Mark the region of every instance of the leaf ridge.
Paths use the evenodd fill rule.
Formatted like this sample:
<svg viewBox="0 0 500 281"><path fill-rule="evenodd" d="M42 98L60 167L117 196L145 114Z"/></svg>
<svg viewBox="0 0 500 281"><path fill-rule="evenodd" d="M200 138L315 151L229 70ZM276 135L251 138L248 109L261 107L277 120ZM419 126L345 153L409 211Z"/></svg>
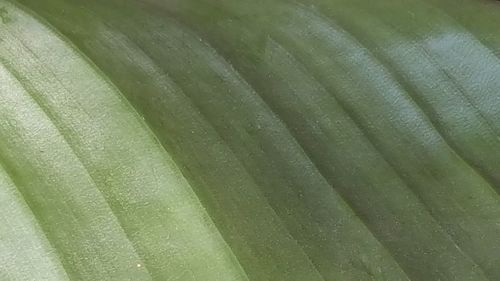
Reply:
<svg viewBox="0 0 500 281"><path fill-rule="evenodd" d="M4 160L2 155L0 153L0 169L2 169L9 178L15 187L17 191L21 196L22 199L25 204L24 204L32 215L36 223L40 229L44 229L43 225L39 218L33 210L26 197L24 193L19 186L19 183L15 179L7 165L6 161ZM64 262L62 261L63 259L59 250L52 242L52 240L47 236L45 231L40 231L43 236L44 240L48 242L49 246L54 250L55 256L57 258L57 262L60 266L63 271L64 275L64 279L70 281L69 272Z"/></svg>
<svg viewBox="0 0 500 281"><path fill-rule="evenodd" d="M75 149L73 144L69 141L67 136L62 132L60 127L50 112L43 103L39 100L34 92L30 87L25 85L20 75L5 62L3 58L0 57L0 63L6 68L25 90L25 91L29 96L39 107L44 113L54 126L64 141L68 146L78 162L84 170L85 174L90 178L92 182L92 186L98 190L101 196L117 222L122 232L126 237L128 242L132 247L137 255L141 257L140 263L144 265L144 269L152 279L152 275L144 262L142 254L139 253L135 244L131 240L129 235L121 223L121 221L116 214L114 209L111 206L107 198L104 194L94 178L89 171L87 166L77 153ZM53 78L59 80L55 74L51 72ZM23 44L25 48L29 49L30 48Z"/></svg>
<svg viewBox="0 0 500 281"><path fill-rule="evenodd" d="M241 159L238 155L222 136L219 130L212 123L208 121L209 119L203 111L193 100L190 96L186 94L182 87L177 84L174 79L172 79L176 85L178 89L182 92L183 96L187 98L194 107L198 109L201 116L209 123L211 127L216 133L223 142L226 147L230 150L233 156L237 159L239 163L242 163ZM259 189L257 189L259 195L263 198L266 203L271 209L276 218L278 218L282 225L289 235L293 238L295 242L301 249L303 253L307 258L310 263L318 274L325 281L326 281L308 255L304 250L304 248L290 232L288 228L281 217L276 214L275 208L269 203L267 198L263 195ZM151 61L155 62L146 51L139 45L134 43L136 47L140 49L146 55L151 58ZM246 171L244 171L248 174L255 186L258 186L253 175L252 175ZM163 68L157 65L158 68L169 77L171 77ZM203 43L208 46L210 45L206 42ZM236 72L237 74L236 70L232 69ZM243 163L242 167L244 167ZM191 32L191 30L188 31Z"/></svg>
<svg viewBox="0 0 500 281"><path fill-rule="evenodd" d="M391 160L389 162L385 155L381 151L379 146L375 144L372 138L367 135L360 122L346 107L344 103L340 100L338 98L334 97L344 110L350 117L358 127L362 131L365 136L386 162L390 165L392 169L398 176L404 182L406 182L399 172L395 167ZM464 252L450 235L443 227L441 223L437 220L428 207L423 201L420 195L411 188L409 188L414 195L420 200L434 220L439 226L443 231L443 232L450 240L460 251L461 253L472 261L477 265L475 261L469 254ZM356 39L351 33L347 32L344 28L340 27L345 33L350 35L352 39L359 44L359 46L372 55L372 57L375 57L369 49L361 45L360 41ZM322 81L318 79L314 71L312 71L315 81L321 84L326 91L326 89ZM301 63L302 66L309 70L311 69L305 64ZM492 192L496 193L492 186L488 184ZM486 276L482 267L478 265L479 268L481 268L481 272ZM446 142L449 147L453 150L445 139L441 136L442 139ZM433 126L434 130L441 135L437 129ZM459 156L461 160L468 164L464 159ZM470 168L477 173L473 167ZM329 92L334 96L331 91L327 90ZM282 44L279 45L285 49ZM312 11L316 14L318 12ZM299 59L295 61L300 62Z"/></svg>
<svg viewBox="0 0 500 281"><path fill-rule="evenodd" d="M88 66L99 75L99 79L102 79L112 90L120 100L123 103L129 108L135 117L145 128L148 133L148 137L152 138L155 144L165 156L161 158L168 158L170 155L168 151L161 145L157 137L153 132L149 125L144 121L144 117L138 112L136 108L131 105L129 101L110 79L102 72L100 68L96 65L72 43L69 39L59 32L59 30L54 27L44 19L41 18L32 11L19 5L21 9L34 17L52 31L65 42L65 46L68 46L82 58ZM63 133L55 120L43 106L40 102L36 100L36 96L30 92L31 97L43 108L45 113L55 125L62 136L73 152L85 169L86 174L92 178L93 182L109 206L108 199L104 195L96 181L90 173L84 162L77 153L71 143ZM140 252L135 244L131 242L130 236L124 228L119 219L118 220L119 224L136 253L137 254ZM215 228L218 234L217 239L221 238L226 247L232 254L232 249L229 247L217 228ZM203 208L203 217L210 221L211 226L214 226L212 219L207 215ZM65 85L58 79L56 74L49 70L53 78L60 82L61 86ZM180 175L186 184L193 191L191 186L182 174ZM142 266L144 270L147 270L148 274L152 276L151 272L146 266ZM192 193L196 197L196 201L202 205L195 192ZM242 273L246 275L241 266L238 269L236 266L235 270L242 270ZM173 162L171 164L175 166L174 168L178 169L177 163ZM144 255L140 253L140 258L145 259ZM110 208L113 211L113 215L117 218L114 210ZM29 50L28 46L25 47Z"/></svg>
<svg viewBox="0 0 500 281"><path fill-rule="evenodd" d="M399 179L400 179L405 183L405 187L409 189L412 194L416 196L422 204L428 214L432 217L433 221L437 224L447 238L449 238L449 241L455 245L459 252L469 259L476 265L480 268L480 266L476 264L474 260L458 246L453 238L449 235L447 231L445 231L440 222L436 220L435 216L432 213L426 204L424 203L419 195L409 187L405 180L401 177L400 173L395 168L393 164L386 159L385 155L381 152L379 148L368 135L365 134L363 127L359 125L359 120L353 117L351 113L348 112L339 100L335 98L339 104L350 117L358 127L365 137L376 150L378 153L391 168L391 170L395 172ZM322 85L324 87L320 81L319 82L315 77L315 81ZM399 261L395 258L394 259L399 265ZM406 272L405 267L400 267ZM484 274L482 267L480 271ZM391 251L387 250L392 255ZM383 245L385 243L380 243ZM284 47L280 44L285 50Z"/></svg>

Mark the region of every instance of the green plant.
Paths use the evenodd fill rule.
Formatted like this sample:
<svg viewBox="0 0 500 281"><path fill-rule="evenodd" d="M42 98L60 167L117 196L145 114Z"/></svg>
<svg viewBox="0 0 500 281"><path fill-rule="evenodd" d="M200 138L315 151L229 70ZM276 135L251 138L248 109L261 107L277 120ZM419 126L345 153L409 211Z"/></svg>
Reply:
<svg viewBox="0 0 500 281"><path fill-rule="evenodd" d="M349 0L254 0L0 0L0 237L0 280L301 280L500 280L500 32L499 5L494 2L437 0L369 1Z"/></svg>

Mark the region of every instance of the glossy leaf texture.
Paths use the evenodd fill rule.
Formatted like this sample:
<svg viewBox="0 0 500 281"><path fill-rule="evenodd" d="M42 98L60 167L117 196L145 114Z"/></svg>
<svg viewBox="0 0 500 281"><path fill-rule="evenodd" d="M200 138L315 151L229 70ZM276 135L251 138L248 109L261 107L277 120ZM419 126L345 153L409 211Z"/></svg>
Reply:
<svg viewBox="0 0 500 281"><path fill-rule="evenodd" d="M0 280L89 280L227 281L458 280L500 280L500 31L500 4L491 0L403 0L399 1L319 0L0 0Z"/></svg>

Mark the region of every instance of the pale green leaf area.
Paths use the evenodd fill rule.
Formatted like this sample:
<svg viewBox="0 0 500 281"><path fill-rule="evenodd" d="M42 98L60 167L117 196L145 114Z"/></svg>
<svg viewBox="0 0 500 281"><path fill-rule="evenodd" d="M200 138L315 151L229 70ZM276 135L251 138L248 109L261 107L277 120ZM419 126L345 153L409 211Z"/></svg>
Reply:
<svg viewBox="0 0 500 281"><path fill-rule="evenodd" d="M366 281L500 281L500 4L492 0L252 0L0 0L0 281L126 281Z"/></svg>

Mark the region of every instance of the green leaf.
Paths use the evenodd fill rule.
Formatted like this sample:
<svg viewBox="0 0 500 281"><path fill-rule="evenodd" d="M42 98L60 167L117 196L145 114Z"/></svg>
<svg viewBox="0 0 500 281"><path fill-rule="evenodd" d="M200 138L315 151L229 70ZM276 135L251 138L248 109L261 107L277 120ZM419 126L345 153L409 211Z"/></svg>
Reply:
<svg viewBox="0 0 500 281"><path fill-rule="evenodd" d="M462 0L405 0L401 1L317 0L216 0L0 0L0 280L215 280L319 280L500 280L500 37L497 3Z"/></svg>

